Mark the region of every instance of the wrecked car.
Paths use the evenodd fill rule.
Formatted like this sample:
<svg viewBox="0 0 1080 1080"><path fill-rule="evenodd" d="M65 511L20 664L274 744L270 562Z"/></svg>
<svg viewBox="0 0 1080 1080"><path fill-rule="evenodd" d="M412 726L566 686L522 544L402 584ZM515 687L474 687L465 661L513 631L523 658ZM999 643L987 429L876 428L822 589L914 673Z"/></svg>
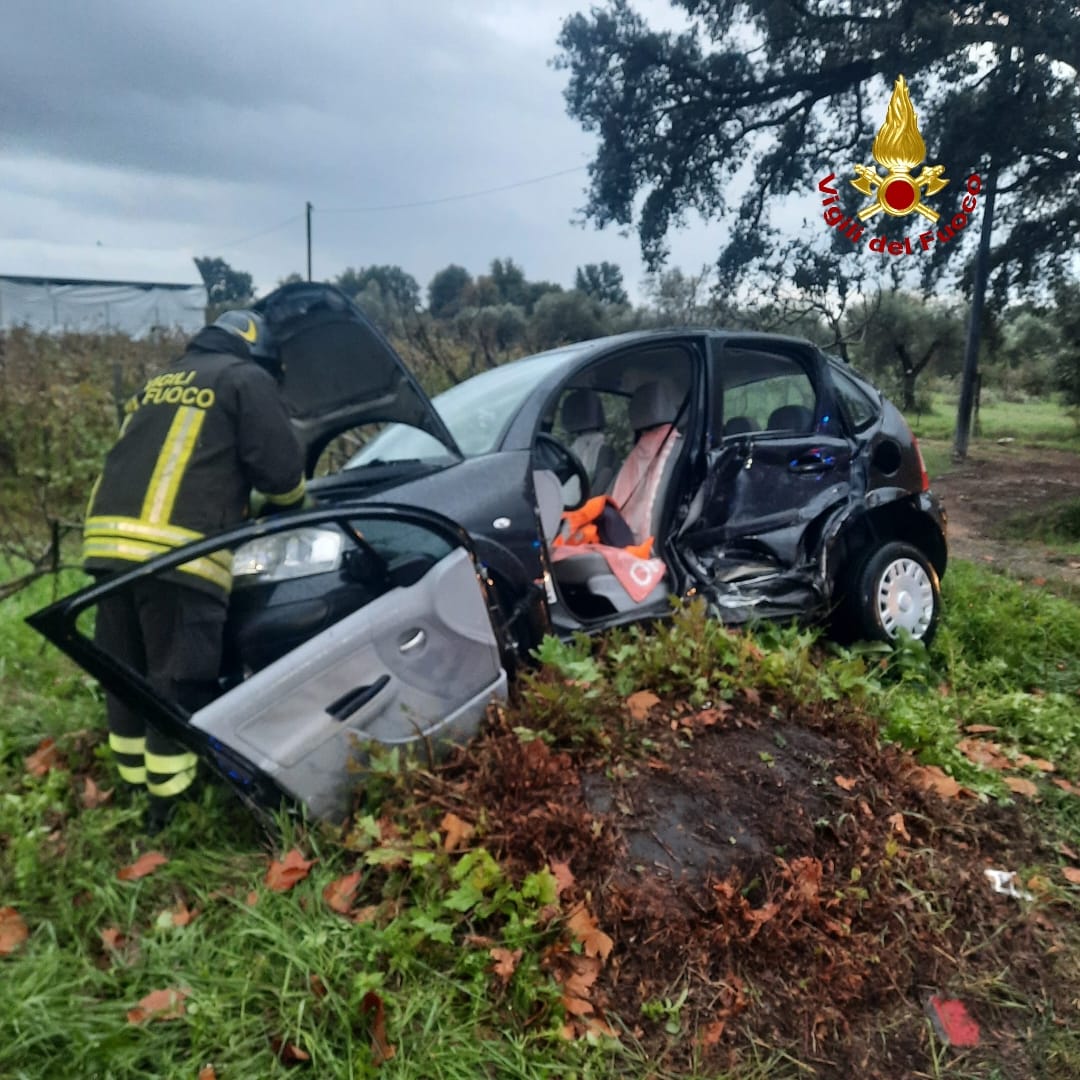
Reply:
<svg viewBox="0 0 1080 1080"><path fill-rule="evenodd" d="M574 344L485 371L430 400L389 344L345 295L327 284L284 285L257 305L280 344L285 365L283 392L305 451L317 508L252 522L169 553L74 595L30 617L32 625L154 724L201 754L249 798L275 807L284 796L322 817L342 816L349 806L350 759L364 740L393 745L469 737L493 697L504 695L517 665L547 633L589 632L669 614L673 597L702 597L715 617L734 625L761 618L827 620L843 636L892 639L904 632L928 642L937 624L947 554L944 515L932 493L917 443L896 407L846 365L805 341L779 335L691 329L632 333ZM220 697L193 715L155 693L147 682L96 647L80 620L105 594L203 555L232 550L233 582ZM596 494L609 494L632 537L622 546L567 543L567 519Z"/></svg>

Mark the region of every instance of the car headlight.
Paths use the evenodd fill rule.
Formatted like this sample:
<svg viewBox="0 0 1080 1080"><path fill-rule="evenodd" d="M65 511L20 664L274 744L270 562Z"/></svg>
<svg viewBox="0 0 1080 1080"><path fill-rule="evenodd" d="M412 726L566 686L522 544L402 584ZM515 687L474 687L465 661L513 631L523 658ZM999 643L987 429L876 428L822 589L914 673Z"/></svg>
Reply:
<svg viewBox="0 0 1080 1080"><path fill-rule="evenodd" d="M337 530L320 528L301 528L251 541L235 550L233 565L234 583L238 586L261 584L291 579L334 571L341 565L345 539Z"/></svg>

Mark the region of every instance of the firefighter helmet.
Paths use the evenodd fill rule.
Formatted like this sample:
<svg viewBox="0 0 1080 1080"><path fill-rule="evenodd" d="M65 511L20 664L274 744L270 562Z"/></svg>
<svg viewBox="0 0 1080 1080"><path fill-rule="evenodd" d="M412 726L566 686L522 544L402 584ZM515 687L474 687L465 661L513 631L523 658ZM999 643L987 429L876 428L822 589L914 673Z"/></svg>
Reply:
<svg viewBox="0 0 1080 1080"><path fill-rule="evenodd" d="M244 340L248 345L252 359L261 362L267 361L278 362L278 352L272 336L261 315L253 311L245 309L225 311L213 324Z"/></svg>

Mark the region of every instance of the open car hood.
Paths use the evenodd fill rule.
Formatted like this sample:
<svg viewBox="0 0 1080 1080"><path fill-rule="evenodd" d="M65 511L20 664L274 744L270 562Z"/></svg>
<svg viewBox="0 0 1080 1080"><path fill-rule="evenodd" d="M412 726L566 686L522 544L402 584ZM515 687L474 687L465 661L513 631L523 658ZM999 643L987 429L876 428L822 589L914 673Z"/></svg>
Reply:
<svg viewBox="0 0 1080 1080"><path fill-rule="evenodd" d="M442 443L450 454L461 458L460 450L426 394L383 335L345 294L332 285L314 282L285 284L255 304L279 344L285 369L282 392L311 470L325 445L337 435L353 427L372 422L401 422L422 429Z"/></svg>

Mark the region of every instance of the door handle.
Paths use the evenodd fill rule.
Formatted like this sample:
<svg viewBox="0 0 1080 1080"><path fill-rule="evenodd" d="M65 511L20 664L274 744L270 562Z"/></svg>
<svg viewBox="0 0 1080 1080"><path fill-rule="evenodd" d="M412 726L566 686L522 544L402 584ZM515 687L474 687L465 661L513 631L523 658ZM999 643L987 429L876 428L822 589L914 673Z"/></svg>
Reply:
<svg viewBox="0 0 1080 1080"><path fill-rule="evenodd" d="M372 684L356 687L346 693L326 707L325 711L336 720L343 722L365 705L374 699L390 682L389 674L384 674Z"/></svg>
<svg viewBox="0 0 1080 1080"><path fill-rule="evenodd" d="M795 474L811 474L828 472L835 467L835 458L819 450L812 450L791 461L788 469Z"/></svg>

